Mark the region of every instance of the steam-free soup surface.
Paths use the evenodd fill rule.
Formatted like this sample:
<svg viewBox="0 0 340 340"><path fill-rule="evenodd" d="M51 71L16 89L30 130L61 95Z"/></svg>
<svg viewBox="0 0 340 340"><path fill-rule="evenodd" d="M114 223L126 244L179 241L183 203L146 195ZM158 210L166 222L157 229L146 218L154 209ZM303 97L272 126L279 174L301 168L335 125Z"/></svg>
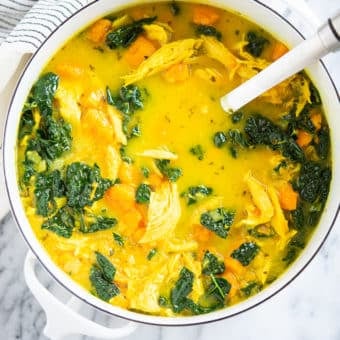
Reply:
<svg viewBox="0 0 340 340"><path fill-rule="evenodd" d="M280 276L306 245L326 202L331 177L329 131L318 92L305 73L297 74L232 115L222 112L219 101L220 97L288 51L286 46L243 17L217 8L194 4L173 2L132 7L97 21L67 42L50 61L33 87L23 110L18 135L18 180L26 213L37 237L55 263L84 288L108 303L138 312L166 316L201 314L235 304L259 292Z"/></svg>

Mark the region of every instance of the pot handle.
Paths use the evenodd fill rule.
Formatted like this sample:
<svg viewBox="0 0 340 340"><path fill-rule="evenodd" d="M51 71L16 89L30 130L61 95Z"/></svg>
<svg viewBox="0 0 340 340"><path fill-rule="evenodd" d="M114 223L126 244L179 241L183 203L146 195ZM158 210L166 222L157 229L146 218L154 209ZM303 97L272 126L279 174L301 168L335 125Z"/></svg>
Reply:
<svg viewBox="0 0 340 340"><path fill-rule="evenodd" d="M136 322L129 322L121 328L109 328L98 324L77 313L81 308L82 302L77 298L72 296L69 301L65 304L60 301L47 290L42 284L37 277L35 270L38 261L31 251L27 252L24 267L24 274L27 285L45 312L47 321L43 331L46 336L52 340L61 340L64 336L80 334L105 339L116 339L128 336L136 330L137 326Z"/></svg>

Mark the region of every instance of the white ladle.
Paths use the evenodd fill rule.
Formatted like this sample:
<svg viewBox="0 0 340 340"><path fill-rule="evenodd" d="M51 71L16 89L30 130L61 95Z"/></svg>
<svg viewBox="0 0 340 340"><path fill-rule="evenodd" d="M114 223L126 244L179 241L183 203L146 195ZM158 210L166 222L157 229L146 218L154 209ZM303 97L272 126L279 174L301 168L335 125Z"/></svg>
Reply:
<svg viewBox="0 0 340 340"><path fill-rule="evenodd" d="M276 85L319 59L329 53L335 51L340 48L340 10L335 15L319 28L316 34L301 43L287 53L262 71L221 98L221 104L223 109L227 112L231 113L241 108L252 100Z"/></svg>

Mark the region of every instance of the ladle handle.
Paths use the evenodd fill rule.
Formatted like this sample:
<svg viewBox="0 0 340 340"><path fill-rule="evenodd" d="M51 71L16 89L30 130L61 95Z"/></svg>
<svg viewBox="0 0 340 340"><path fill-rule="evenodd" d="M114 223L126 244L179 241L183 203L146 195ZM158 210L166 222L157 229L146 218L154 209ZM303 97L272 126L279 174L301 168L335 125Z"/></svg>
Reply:
<svg viewBox="0 0 340 340"><path fill-rule="evenodd" d="M239 109L254 99L268 90L306 67L327 54L335 51L340 48L340 10L335 15L319 28L316 34L304 41L259 73L226 95L221 98L221 104L223 109L227 112L231 113Z"/></svg>

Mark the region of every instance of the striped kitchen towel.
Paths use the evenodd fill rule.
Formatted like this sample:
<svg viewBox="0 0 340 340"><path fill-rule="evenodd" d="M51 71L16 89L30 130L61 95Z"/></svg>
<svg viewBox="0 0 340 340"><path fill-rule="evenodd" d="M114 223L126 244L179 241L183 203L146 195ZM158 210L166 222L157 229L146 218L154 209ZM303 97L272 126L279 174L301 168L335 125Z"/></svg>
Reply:
<svg viewBox="0 0 340 340"><path fill-rule="evenodd" d="M3 41L1 47L4 48L10 47L18 50L24 53L30 53L34 52L56 27L68 18L68 17L91 1L89 0L4 0L0 0L0 42Z"/></svg>

